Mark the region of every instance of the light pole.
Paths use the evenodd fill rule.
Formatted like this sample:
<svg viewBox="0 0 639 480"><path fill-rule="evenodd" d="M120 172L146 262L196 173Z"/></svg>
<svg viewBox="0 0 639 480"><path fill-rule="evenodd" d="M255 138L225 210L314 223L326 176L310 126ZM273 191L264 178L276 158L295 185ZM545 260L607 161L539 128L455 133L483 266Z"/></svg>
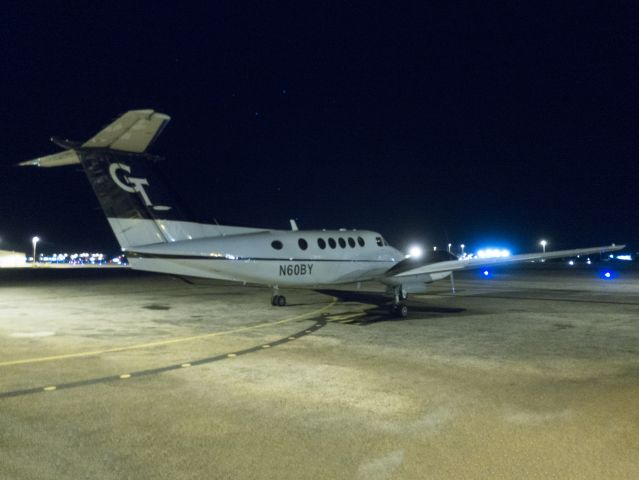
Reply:
<svg viewBox="0 0 639 480"><path fill-rule="evenodd" d="M544 254L546 251L546 246L548 242L546 240L542 240L541 239L540 244L542 246L542 250Z"/></svg>
<svg viewBox="0 0 639 480"><path fill-rule="evenodd" d="M452 245L451 243L448 243L448 253L451 253L451 249Z"/></svg>
<svg viewBox="0 0 639 480"><path fill-rule="evenodd" d="M32 239L33 249L33 266L35 266L36 262L36 248L37 244L40 239L38 236L34 236Z"/></svg>
<svg viewBox="0 0 639 480"><path fill-rule="evenodd" d="M461 244L460 247L461 245L461 255L463 258L464 254L465 244Z"/></svg>

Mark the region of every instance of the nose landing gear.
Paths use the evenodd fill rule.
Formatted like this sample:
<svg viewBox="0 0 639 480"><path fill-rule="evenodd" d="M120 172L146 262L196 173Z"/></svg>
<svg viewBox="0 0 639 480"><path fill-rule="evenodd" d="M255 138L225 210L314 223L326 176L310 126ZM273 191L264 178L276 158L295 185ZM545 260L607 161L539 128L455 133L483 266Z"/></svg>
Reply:
<svg viewBox="0 0 639 480"><path fill-rule="evenodd" d="M393 287L393 303L391 307L390 313L394 316L400 318L406 318L408 314L408 306L402 301L407 299L408 293L400 286Z"/></svg>
<svg viewBox="0 0 639 480"><path fill-rule="evenodd" d="M408 308L406 304L402 303L397 303L399 304L393 304L391 308L391 314L396 317L401 318L406 318L408 315Z"/></svg>

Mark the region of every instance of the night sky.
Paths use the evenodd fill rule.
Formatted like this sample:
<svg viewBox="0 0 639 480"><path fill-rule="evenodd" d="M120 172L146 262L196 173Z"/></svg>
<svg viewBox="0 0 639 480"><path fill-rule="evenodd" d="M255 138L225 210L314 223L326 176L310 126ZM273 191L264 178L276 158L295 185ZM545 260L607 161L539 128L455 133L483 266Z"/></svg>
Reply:
<svg viewBox="0 0 639 480"><path fill-rule="evenodd" d="M42 251L102 250L115 252L119 249L88 183L78 168L18 169L13 164L60 150L47 139L53 135L84 141L126 110L150 107L173 117L152 151L166 157L162 167L186 203L202 220L234 225L288 228L288 218L296 218L301 228L359 228L379 231L399 249L417 240L427 246L465 243L474 249L491 243L520 252L538 250L537 242L545 237L554 249L617 243L637 244L638 233L639 20L636 10L619 2L592 7L583 2L542 7L540 2L510 2L500 9L488 3L419 2L414 4L323 2L260 3L249 7L233 2L163 7L157 2L96 5L32 7L4 3L0 19L1 61L0 249L29 250L31 235L40 234Z"/></svg>

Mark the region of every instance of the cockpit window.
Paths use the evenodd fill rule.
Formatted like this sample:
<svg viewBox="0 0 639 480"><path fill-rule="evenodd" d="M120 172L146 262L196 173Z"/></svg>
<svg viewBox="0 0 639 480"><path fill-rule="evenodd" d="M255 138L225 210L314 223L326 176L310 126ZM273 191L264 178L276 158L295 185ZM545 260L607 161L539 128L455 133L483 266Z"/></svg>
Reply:
<svg viewBox="0 0 639 480"><path fill-rule="evenodd" d="M384 242L382 237L381 236L377 236L379 237L376 237L376 242L379 247L380 247L384 246Z"/></svg>
<svg viewBox="0 0 639 480"><path fill-rule="evenodd" d="M278 240L274 240L271 244L272 248L273 248L276 250L280 250L284 247L283 246L282 242Z"/></svg>

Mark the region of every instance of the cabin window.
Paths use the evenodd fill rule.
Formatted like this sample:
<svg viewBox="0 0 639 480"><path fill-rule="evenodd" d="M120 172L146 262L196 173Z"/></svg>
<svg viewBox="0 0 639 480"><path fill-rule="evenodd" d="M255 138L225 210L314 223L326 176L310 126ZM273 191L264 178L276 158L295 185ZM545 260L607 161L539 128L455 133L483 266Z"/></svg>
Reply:
<svg viewBox="0 0 639 480"><path fill-rule="evenodd" d="M376 242L379 247L382 247L384 245L382 237L376 237Z"/></svg>
<svg viewBox="0 0 639 480"><path fill-rule="evenodd" d="M342 239L341 236L338 240L339 244L341 248L345 248L346 246L346 242L343 237Z"/></svg>
<svg viewBox="0 0 639 480"><path fill-rule="evenodd" d="M324 239L322 238L318 238L317 242L320 249L322 249L322 250L326 248L326 243Z"/></svg>
<svg viewBox="0 0 639 480"><path fill-rule="evenodd" d="M305 250L308 248L308 244L306 240L302 238L301 237L298 241L299 248L303 250Z"/></svg>
<svg viewBox="0 0 639 480"><path fill-rule="evenodd" d="M365 242L363 238L361 237L357 237L357 241L360 247L364 247L365 246Z"/></svg>
<svg viewBox="0 0 639 480"><path fill-rule="evenodd" d="M355 245L355 240L351 237L348 238L348 243L351 248L355 248L356 244Z"/></svg>
<svg viewBox="0 0 639 480"><path fill-rule="evenodd" d="M274 240L271 244L272 248L273 248L276 250L280 250L284 247L283 246L282 242L278 240Z"/></svg>
<svg viewBox="0 0 639 480"><path fill-rule="evenodd" d="M331 249L335 249L336 247L336 243L334 239L332 238L328 238L328 243Z"/></svg>

